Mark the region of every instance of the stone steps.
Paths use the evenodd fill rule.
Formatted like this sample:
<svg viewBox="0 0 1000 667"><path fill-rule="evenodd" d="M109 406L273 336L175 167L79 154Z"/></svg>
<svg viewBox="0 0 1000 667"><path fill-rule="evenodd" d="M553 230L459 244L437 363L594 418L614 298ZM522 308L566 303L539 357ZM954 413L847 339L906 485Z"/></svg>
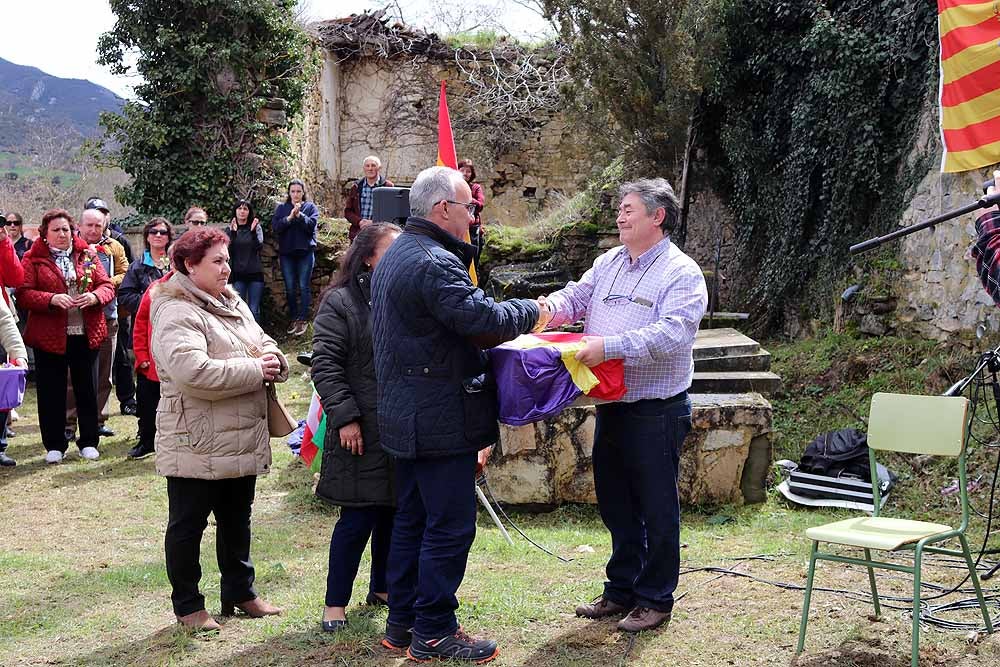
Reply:
<svg viewBox="0 0 1000 667"><path fill-rule="evenodd" d="M706 329L710 327L713 329L724 328L743 328L747 326L749 322L749 313L725 312L715 312L710 320L707 311L701 322L700 326Z"/></svg>
<svg viewBox="0 0 1000 667"><path fill-rule="evenodd" d="M702 394L734 394L755 392L767 396L778 390L782 384L779 376L769 371L714 371L712 372L695 372L690 392Z"/></svg>
<svg viewBox="0 0 1000 667"><path fill-rule="evenodd" d="M762 348L757 352L753 354L696 358L694 367L696 373L724 371L766 371L770 369L771 359L771 354Z"/></svg>

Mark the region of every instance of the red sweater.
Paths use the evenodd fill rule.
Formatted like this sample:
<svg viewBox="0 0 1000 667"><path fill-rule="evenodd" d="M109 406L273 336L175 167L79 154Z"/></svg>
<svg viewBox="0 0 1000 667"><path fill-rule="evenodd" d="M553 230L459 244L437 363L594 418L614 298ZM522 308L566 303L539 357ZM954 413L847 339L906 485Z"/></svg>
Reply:
<svg viewBox="0 0 1000 667"><path fill-rule="evenodd" d="M26 345L54 354L65 354L67 337L67 311L49 305L55 294L68 294L68 288L62 273L50 255L48 244L38 241L24 256L22 262L24 282L15 292L18 305L28 311L28 319L23 338ZM107 335L107 327L102 308L114 298L115 290L100 261L95 259L92 268L91 279L86 291L95 293L99 304L83 308L84 329L90 349L97 349ZM83 275L84 251L88 251L88 244L78 237L74 237L72 257L78 277Z"/></svg>
<svg viewBox="0 0 1000 667"><path fill-rule="evenodd" d="M154 359L150 353L152 331L149 320L152 286L167 281L175 271L169 271L161 278L156 281L143 293L138 310L134 317L133 324L133 348L135 359L135 368L138 373L142 373L149 380L159 382ZM145 369L140 368L143 362L148 362L149 366Z"/></svg>

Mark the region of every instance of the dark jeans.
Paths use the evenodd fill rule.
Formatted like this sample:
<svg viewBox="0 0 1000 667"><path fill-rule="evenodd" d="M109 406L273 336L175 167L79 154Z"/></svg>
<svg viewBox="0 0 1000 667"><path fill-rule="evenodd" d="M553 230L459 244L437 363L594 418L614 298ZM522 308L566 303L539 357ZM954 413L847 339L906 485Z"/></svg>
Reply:
<svg viewBox="0 0 1000 667"><path fill-rule="evenodd" d="M160 383L150 379L141 373L137 373L137 388L136 393L139 439L139 443L151 448L154 444L156 429L156 413L160 397Z"/></svg>
<svg viewBox="0 0 1000 667"><path fill-rule="evenodd" d="M290 319L294 321L309 319L311 303L310 283L314 264L314 253L310 251L301 255L280 255L280 263L285 287ZM300 293L301 299L296 300L296 292Z"/></svg>
<svg viewBox="0 0 1000 667"><path fill-rule="evenodd" d="M365 546L371 537L371 564L369 590L373 592L386 592L386 566L395 510L391 507L373 506L369 507L343 507L331 536L325 605L331 607L345 607L349 604L354 581Z"/></svg>
<svg viewBox="0 0 1000 667"><path fill-rule="evenodd" d="M201 578L200 553L201 540L210 513L214 513L217 527L216 553L221 576L220 597L223 602L241 603L254 599L256 595L253 586L255 575L250 555L251 533L250 519L255 490L256 476L247 476L233 479L213 480L167 477L167 487L169 514L165 538L166 571L173 590L171 598L175 615L182 616L204 609L206 600L197 587Z"/></svg>
<svg viewBox="0 0 1000 667"><path fill-rule="evenodd" d="M250 309L256 321L260 323L260 311L262 298L264 290L264 281L241 281L237 280L232 282L233 287Z"/></svg>
<svg viewBox="0 0 1000 667"><path fill-rule="evenodd" d="M595 486L600 514L612 537L612 554L606 566L605 598L626 606L636 605L667 612L673 609L673 593L678 583L680 560L680 512L677 483L681 446L691 427L691 405L685 393L674 399L649 400L601 405L597 407L593 454Z"/></svg>
<svg viewBox="0 0 1000 667"><path fill-rule="evenodd" d="M410 460L396 459L397 505L388 564L389 622L414 630L415 634L423 638L435 638L454 633L458 627L455 612L459 604L455 594L464 577L468 556L476 531L476 501L474 485L476 453L469 453L450 457Z"/></svg>
<svg viewBox="0 0 1000 667"><path fill-rule="evenodd" d="M132 336L132 324L133 318L129 316L120 316L113 372L116 397L121 405L135 400L136 387L133 375Z"/></svg>
<svg viewBox="0 0 1000 667"><path fill-rule="evenodd" d="M47 451L55 450L66 453L67 445L65 436L66 414L67 369L71 380L76 401L79 432L77 444L80 449L98 446L97 363L98 351L89 349L86 335L67 336L66 354L53 354L39 348L35 350L36 374L36 388L38 404L38 415L43 445Z"/></svg>

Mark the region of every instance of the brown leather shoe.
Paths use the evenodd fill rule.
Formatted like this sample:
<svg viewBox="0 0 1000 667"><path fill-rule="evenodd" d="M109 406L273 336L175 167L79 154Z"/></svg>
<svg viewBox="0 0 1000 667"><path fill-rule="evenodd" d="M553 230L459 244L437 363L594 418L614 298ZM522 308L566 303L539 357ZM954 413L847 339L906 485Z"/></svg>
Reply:
<svg viewBox="0 0 1000 667"><path fill-rule="evenodd" d="M186 629L197 633L218 632L222 627L203 609L184 616L177 616L177 622Z"/></svg>
<svg viewBox="0 0 1000 667"><path fill-rule="evenodd" d="M242 603L222 602L222 616L232 616L237 608L249 617L256 618L272 615L278 615L282 613L282 609L274 606L258 597Z"/></svg>
<svg viewBox="0 0 1000 667"><path fill-rule="evenodd" d="M628 609L628 607L607 599L602 596L599 596L589 603L583 603L576 607L575 612L578 617L583 617L591 619L597 619L624 614Z"/></svg>
<svg viewBox="0 0 1000 667"><path fill-rule="evenodd" d="M669 623L671 616L671 612L664 612L643 607L635 607L627 616L620 621L617 626L619 630L624 632L635 633L646 630L651 630Z"/></svg>

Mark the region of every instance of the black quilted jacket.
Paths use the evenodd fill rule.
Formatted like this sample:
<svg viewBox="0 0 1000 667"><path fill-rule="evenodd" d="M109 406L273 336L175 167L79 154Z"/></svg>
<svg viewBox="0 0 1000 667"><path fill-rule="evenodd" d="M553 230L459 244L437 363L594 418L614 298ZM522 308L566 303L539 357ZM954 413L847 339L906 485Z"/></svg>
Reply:
<svg viewBox="0 0 1000 667"><path fill-rule="evenodd" d="M319 497L335 505L354 507L378 505L394 506L393 478L390 458L379 445L376 405L376 386L370 320L370 273L361 273L354 281L327 294L318 309L314 323L313 354L311 368L312 379L327 416L327 425L320 478L316 491ZM362 456L355 455L340 446L339 429L351 422L358 422L361 426L364 449Z"/></svg>
<svg viewBox="0 0 1000 667"><path fill-rule="evenodd" d="M372 291L373 334L378 391L378 416L382 448L396 456L407 459L446 456L476 451L498 440L496 391L480 390L472 382L487 370L487 356L474 341L495 345L531 330L540 315L535 301L518 299L497 303L472 284L466 268L476 250L428 221L411 216L402 235L390 246L374 272Z"/></svg>

